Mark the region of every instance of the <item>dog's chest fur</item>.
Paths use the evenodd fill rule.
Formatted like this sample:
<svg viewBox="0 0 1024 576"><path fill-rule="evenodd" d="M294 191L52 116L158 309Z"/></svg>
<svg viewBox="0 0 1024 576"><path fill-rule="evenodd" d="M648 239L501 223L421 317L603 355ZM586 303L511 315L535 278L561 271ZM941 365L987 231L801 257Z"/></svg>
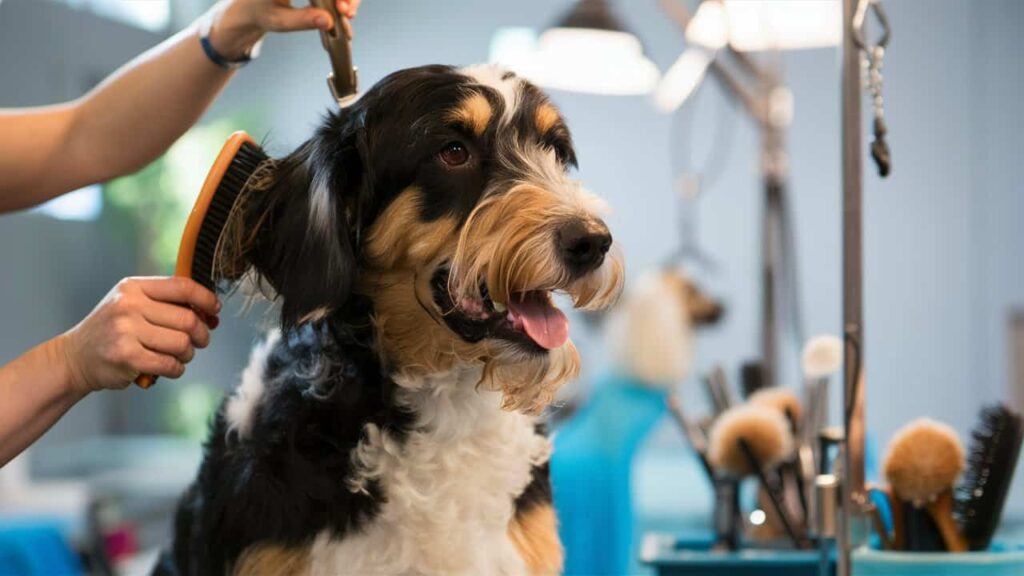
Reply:
<svg viewBox="0 0 1024 576"><path fill-rule="evenodd" d="M500 410L500 393L475 389L481 370L462 368L416 381L401 381L397 400L416 415L415 425L400 443L374 425L367 426L367 435L354 452L357 473L348 483L353 490L363 490L369 481L377 481L386 499L377 516L358 532L335 541L326 532L318 536L312 552L312 574L321 575L344 573L424 573L521 574L527 571L509 536L509 524L515 512L515 500L530 484L532 467L545 463L550 455L549 439L536 433L532 417Z"/></svg>
<svg viewBox="0 0 1024 576"><path fill-rule="evenodd" d="M292 518L297 528L285 539L282 532L243 539L241 553L257 540L276 545L297 539L310 542L306 572L316 575L363 574L523 574L529 571L509 534L518 505L534 504L524 493L538 481L534 474L547 463L552 447L531 416L500 409L501 393L478 388L482 368L465 366L419 379L395 377L383 405L377 401L372 409L331 411L329 403L342 401L345 394L374 397L377 393L338 389L317 420L342 423L349 432L331 431L329 422L310 430L309 415L288 407L296 380L283 380L273 351L285 345L274 335L265 345L256 349L239 387L225 405L223 428L216 426L212 454L208 467L250 446L263 454L237 470L257 469L260 461L270 464L266 474L287 478L273 462L283 461L273 454L290 451L267 444L265 438L289 437L287 444L305 444L307 438L333 437L332 443L351 438L344 468L330 475L317 457L298 456L312 467L301 473L304 480L313 474L317 486L329 481L335 485L317 499L340 504L332 519L323 517L322 504L309 509L309 518ZM332 347L304 349L303 353L287 353L289 373L302 372L301 366L332 354ZM234 467L215 466L221 477L215 484L241 477ZM239 444L221 444L218 429L239 434ZM234 494L235 505L248 501L247 494ZM300 403L322 404L304 395ZM406 416L381 416L382 412ZM244 518L246 510L236 510Z"/></svg>

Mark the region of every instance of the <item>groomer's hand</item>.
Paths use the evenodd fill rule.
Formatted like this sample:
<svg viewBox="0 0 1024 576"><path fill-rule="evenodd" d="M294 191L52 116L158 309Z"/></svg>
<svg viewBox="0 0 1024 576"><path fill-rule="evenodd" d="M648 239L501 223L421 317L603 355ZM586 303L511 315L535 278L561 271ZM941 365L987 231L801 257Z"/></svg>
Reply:
<svg viewBox="0 0 1024 576"><path fill-rule="evenodd" d="M115 286L82 322L58 338L70 374L73 390L80 394L103 389L120 389L129 386L141 372L175 379L184 373L186 364L193 358L195 348L205 348L210 342L210 329L217 328L220 305L217 296L190 278L137 278L126 278Z"/></svg>
<svg viewBox="0 0 1024 576"><path fill-rule="evenodd" d="M285 32L316 29L330 30L335 24L327 11L307 6L293 8L291 0L223 0L216 13L210 35L210 40L217 51L230 58L237 58L249 53L252 47L268 32ZM362 0L335 0L339 13L346 17L342 24L348 37L352 38L352 29L347 20L355 17ZM298 0L304 4L306 0Z"/></svg>

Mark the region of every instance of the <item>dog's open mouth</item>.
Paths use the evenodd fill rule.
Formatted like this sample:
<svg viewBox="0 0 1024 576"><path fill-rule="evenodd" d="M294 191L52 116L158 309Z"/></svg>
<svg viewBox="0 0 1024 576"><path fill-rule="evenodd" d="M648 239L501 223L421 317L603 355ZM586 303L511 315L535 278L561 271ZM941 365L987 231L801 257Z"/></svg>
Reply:
<svg viewBox="0 0 1024 576"><path fill-rule="evenodd" d="M477 342L487 338L501 339L518 345L528 351L540 353L560 347L568 340L569 332L568 318L552 303L550 290L534 290L512 293L509 303L502 303L492 300L486 285L480 284L480 299L464 298L457 303L453 302L448 287L450 269L444 267L437 270L432 279L433 297L447 325L464 339L470 342Z"/></svg>

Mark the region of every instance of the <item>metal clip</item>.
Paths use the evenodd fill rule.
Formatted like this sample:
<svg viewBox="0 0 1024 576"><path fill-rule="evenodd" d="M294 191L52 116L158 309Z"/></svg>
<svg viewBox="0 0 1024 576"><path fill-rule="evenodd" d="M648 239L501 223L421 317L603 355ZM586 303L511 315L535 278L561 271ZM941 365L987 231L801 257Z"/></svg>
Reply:
<svg viewBox="0 0 1024 576"><path fill-rule="evenodd" d="M352 61L351 44L344 31L343 18L337 10L334 0L310 0L311 5L329 12L333 18L334 24L333 29L320 31L321 42L331 61L332 73L328 75L327 81L330 91L337 102L341 107L350 101L357 91L357 71Z"/></svg>
<svg viewBox="0 0 1024 576"><path fill-rule="evenodd" d="M887 47L891 36L891 28L886 14L879 0L861 0L854 15L852 26L853 39L858 48L868 53L872 52L874 47ZM882 30L882 34L878 41L873 45L869 46L864 35L864 31L869 7L874 14L876 19Z"/></svg>

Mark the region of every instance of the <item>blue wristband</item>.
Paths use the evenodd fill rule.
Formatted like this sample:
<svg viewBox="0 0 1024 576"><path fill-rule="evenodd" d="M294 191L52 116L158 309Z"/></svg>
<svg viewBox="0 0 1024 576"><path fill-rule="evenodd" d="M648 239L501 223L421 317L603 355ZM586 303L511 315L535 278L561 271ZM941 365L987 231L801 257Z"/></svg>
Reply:
<svg viewBox="0 0 1024 576"><path fill-rule="evenodd" d="M237 60L230 60L218 52L212 45L210 41L209 36L211 26L208 22L200 31L199 35L202 48L209 60L223 69L228 70L234 70L243 67L252 60L252 56L248 54Z"/></svg>

